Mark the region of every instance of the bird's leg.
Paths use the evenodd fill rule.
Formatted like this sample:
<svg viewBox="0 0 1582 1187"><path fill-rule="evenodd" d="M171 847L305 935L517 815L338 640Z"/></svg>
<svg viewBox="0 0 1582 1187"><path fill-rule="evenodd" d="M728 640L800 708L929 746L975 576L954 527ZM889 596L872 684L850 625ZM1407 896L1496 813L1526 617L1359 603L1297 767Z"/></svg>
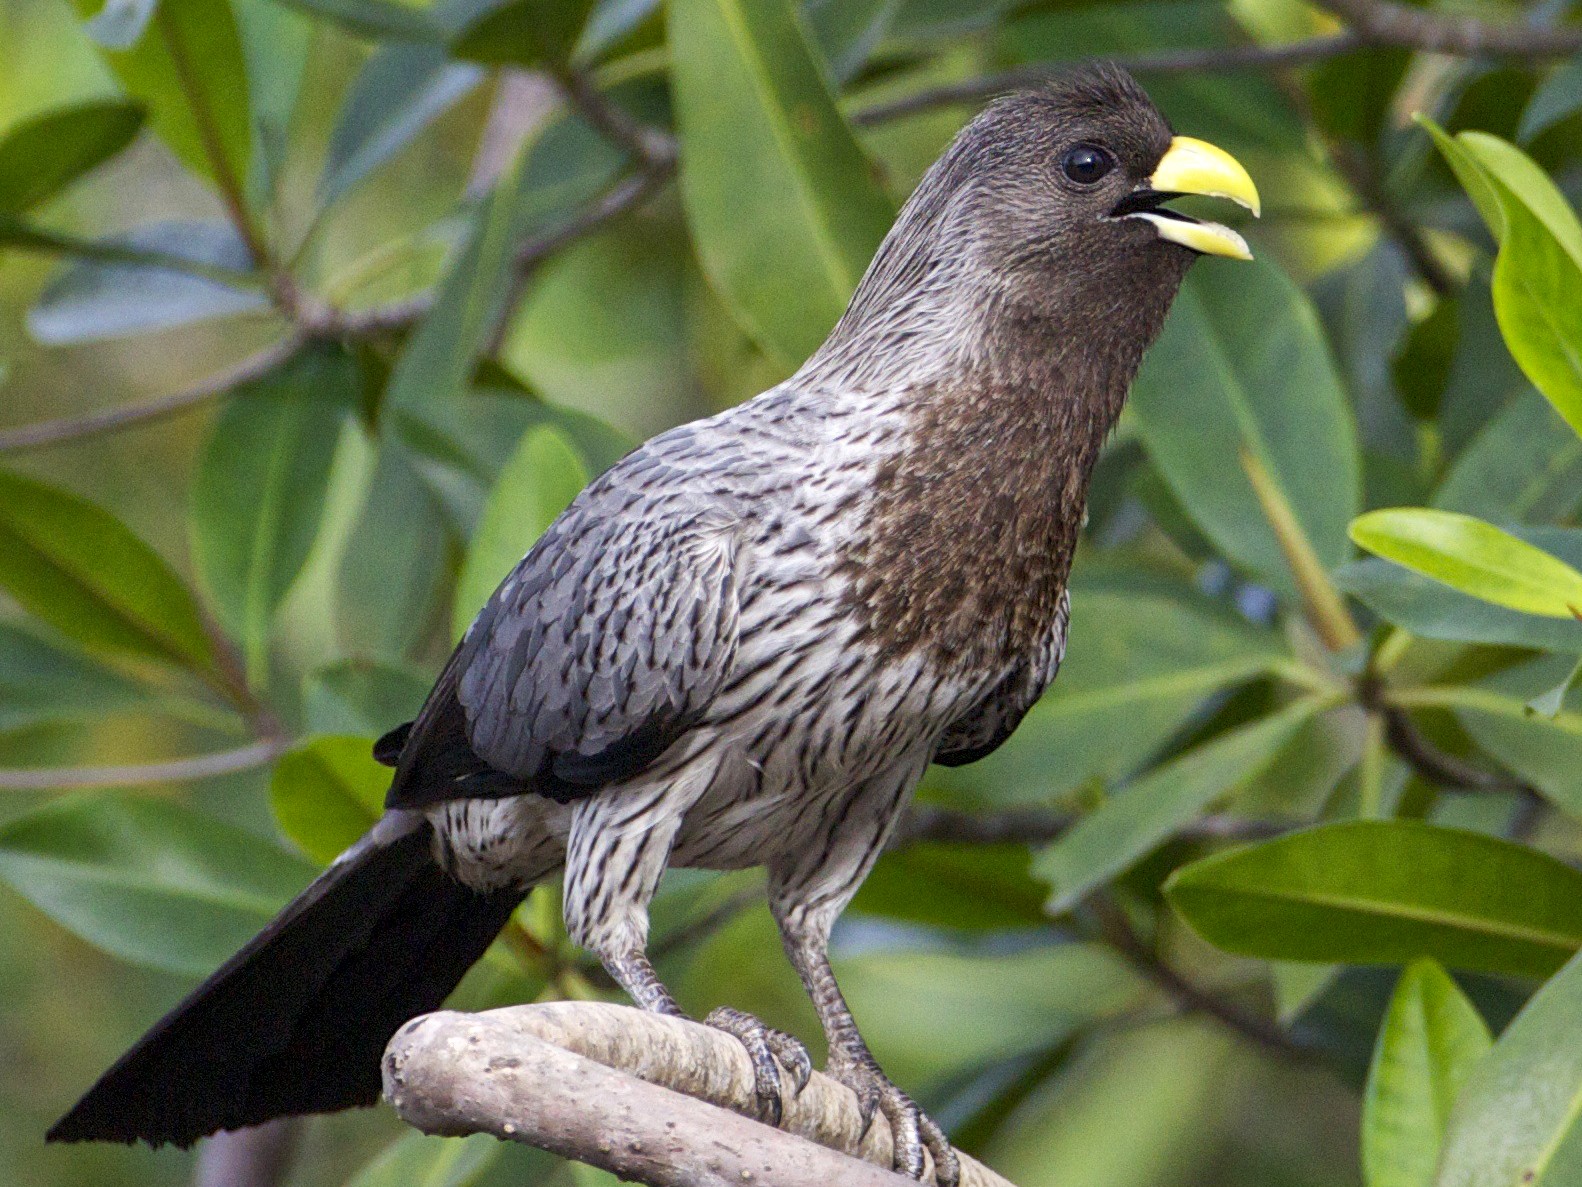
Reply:
<svg viewBox="0 0 1582 1187"><path fill-rule="evenodd" d="M597 955L607 972L644 1011L680 1017L684 1014L647 959L648 905L663 871L681 814L651 811L628 795L619 799L595 796L577 805L567 843L564 906L567 931L573 940ZM802 1043L740 1011L720 1008L704 1021L741 1041L752 1062L760 1117L777 1127L782 1117L781 1080L777 1057L790 1074L798 1092L804 1087L813 1065ZM621 827L622 821L644 820L648 827L642 830Z"/></svg>
<svg viewBox="0 0 1582 1187"><path fill-rule="evenodd" d="M959 1163L944 1131L886 1076L872 1055L837 984L827 956L829 928L817 910L802 912L793 907L777 914L786 951L809 993L826 1035L829 1054L825 1073L850 1088L856 1095L866 1128L876 1111L885 1115L894 1136L895 1169L920 1180L924 1172L924 1148L933 1156L936 1182L942 1187L955 1187L959 1179Z"/></svg>

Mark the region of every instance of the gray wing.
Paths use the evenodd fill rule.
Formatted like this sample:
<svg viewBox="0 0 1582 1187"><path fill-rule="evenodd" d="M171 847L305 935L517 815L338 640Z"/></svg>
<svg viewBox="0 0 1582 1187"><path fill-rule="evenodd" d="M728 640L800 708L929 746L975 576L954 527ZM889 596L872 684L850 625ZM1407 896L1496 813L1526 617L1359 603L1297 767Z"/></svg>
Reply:
<svg viewBox="0 0 1582 1187"><path fill-rule="evenodd" d="M450 798L538 792L565 801L638 773L679 739L708 706L735 656L738 622L737 538L741 515L728 499L698 489L657 460L633 458L578 499L502 583L460 644L420 716L399 740L398 770L388 803L409 808Z"/></svg>
<svg viewBox="0 0 1582 1187"><path fill-rule="evenodd" d="M976 761L994 751L1012 735L1027 713L1054 680L1064 656L1069 618L1069 594L1063 591L1053 625L1036 654L1025 664L1016 666L973 710L952 724L942 737L933 762L946 766L960 766Z"/></svg>

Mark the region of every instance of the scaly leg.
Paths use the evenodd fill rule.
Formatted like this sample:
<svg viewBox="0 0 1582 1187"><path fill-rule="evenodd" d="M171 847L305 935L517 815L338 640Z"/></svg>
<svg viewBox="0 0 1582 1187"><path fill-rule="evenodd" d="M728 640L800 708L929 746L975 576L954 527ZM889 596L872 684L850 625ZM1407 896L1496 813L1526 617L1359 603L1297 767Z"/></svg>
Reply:
<svg viewBox="0 0 1582 1187"><path fill-rule="evenodd" d="M802 979L820 1019L829 1046L827 1073L854 1091L866 1126L876 1111L884 1115L893 1130L895 1169L919 1179L924 1175L924 1148L933 1156L936 1181L941 1187L957 1187L960 1166L944 1132L884 1074L862 1037L834 977L826 952L832 926L876 860L902 805L921 773L921 764L905 764L853 791L844 811L827 813L830 824L826 835L770 868L770 901L788 957Z"/></svg>

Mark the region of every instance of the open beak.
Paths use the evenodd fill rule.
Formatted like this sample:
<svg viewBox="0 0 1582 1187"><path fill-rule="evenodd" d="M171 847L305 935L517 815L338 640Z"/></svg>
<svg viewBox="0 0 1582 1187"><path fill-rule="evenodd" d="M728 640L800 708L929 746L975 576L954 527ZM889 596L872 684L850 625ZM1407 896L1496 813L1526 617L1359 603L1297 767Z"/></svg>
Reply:
<svg viewBox="0 0 1582 1187"><path fill-rule="evenodd" d="M1175 136L1151 177L1124 199L1111 214L1116 217L1132 217L1153 223L1160 237L1202 254L1249 260L1253 257L1245 240L1237 232L1221 224L1201 221L1161 207L1176 196L1193 195L1230 199L1259 216L1261 203L1256 187L1244 167L1225 151L1197 138Z"/></svg>

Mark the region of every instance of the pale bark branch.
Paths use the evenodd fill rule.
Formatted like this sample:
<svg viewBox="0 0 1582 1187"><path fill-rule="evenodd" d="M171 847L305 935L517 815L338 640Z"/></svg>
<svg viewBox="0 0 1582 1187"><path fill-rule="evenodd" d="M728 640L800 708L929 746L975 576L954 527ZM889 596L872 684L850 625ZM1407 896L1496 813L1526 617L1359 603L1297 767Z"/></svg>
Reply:
<svg viewBox="0 0 1582 1187"><path fill-rule="evenodd" d="M0 791L42 791L133 786L155 783L189 781L252 769L269 764L291 747L290 739L266 738L238 748L204 755L159 762L119 765L41 768L0 769Z"/></svg>
<svg viewBox="0 0 1582 1187"><path fill-rule="evenodd" d="M864 1136L854 1093L818 1072L799 1095L785 1079L783 1128L777 1130L754 1118L753 1074L745 1050L735 1038L697 1023L603 1003L563 1002L505 1008L472 1015L443 1011L416 1019L393 1036L384 1058L385 1095L405 1121L424 1132L451 1136L481 1132L535 1146L655 1187L830 1187L916 1187L914 1181L890 1171L892 1131L881 1114ZM1012 1187L1007 1181L969 1157L961 1156L961 1187Z"/></svg>

